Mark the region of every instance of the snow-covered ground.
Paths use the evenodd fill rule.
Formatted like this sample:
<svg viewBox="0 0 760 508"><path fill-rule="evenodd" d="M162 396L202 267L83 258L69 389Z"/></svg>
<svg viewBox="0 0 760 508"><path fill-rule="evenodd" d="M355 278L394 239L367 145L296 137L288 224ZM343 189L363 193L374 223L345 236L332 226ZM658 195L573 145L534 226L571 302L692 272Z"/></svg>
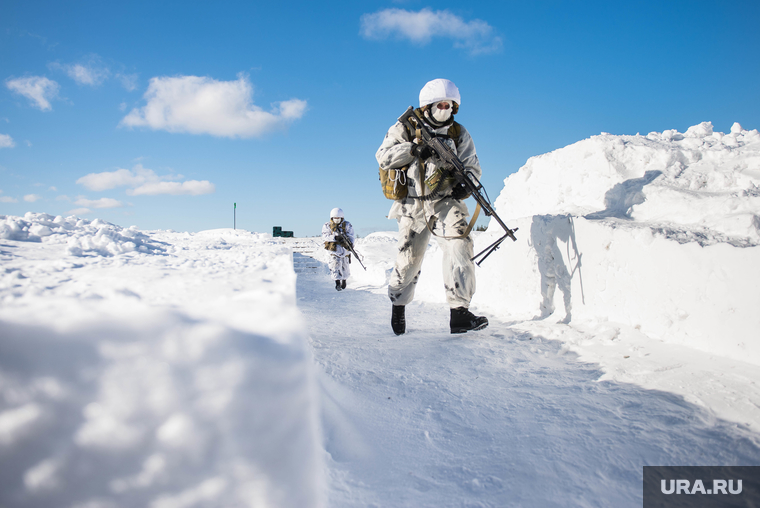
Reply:
<svg viewBox="0 0 760 508"><path fill-rule="evenodd" d="M322 263L304 263L295 241L228 229L201 232L141 231L97 221L34 214L0 220L0 505L22 507L437 506L640 506L642 465L760 465L760 291L760 135L736 125L724 136L706 122L681 133L669 131L641 136L601 135L532 159L507 180L495 204L500 215L517 231L518 242L507 241L478 268L478 289L472 308L490 318L487 330L451 336L441 282L440 253L434 241L429 248L415 300L407 309L408 333L398 338L390 331L390 304L384 293L395 252L395 232L374 233L356 243L368 270L354 263L348 290L336 293ZM477 233L476 246L484 247L498 237L499 227L493 220L487 232Z"/></svg>
<svg viewBox="0 0 760 508"><path fill-rule="evenodd" d="M2 268L0 303L0 506L120 507L261 506L305 507L319 501L324 487L318 413L312 362L303 318L295 303L295 282L290 249L270 241L269 236L229 230L206 231L201 233L139 232L95 221L56 218L42 214L29 214L24 218L5 218L0 234L21 239L0 241Z"/></svg>

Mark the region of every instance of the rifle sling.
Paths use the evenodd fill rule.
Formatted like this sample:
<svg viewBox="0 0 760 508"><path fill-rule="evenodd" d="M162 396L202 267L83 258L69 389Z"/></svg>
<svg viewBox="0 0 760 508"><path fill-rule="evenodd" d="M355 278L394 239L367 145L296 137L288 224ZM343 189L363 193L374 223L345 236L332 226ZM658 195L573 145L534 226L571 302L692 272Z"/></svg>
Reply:
<svg viewBox="0 0 760 508"><path fill-rule="evenodd" d="M439 235L434 232L434 225L437 220L436 215L432 215L429 219L426 219L426 226L433 236L446 239L459 239L467 237L469 235L473 228L481 210L481 206L478 202L475 211L464 233L457 236L449 236ZM425 182L423 181L421 186L422 194L421 198L425 198ZM424 167L425 169L424 161L418 159L421 169L424 175ZM441 178L439 185L444 181Z"/></svg>

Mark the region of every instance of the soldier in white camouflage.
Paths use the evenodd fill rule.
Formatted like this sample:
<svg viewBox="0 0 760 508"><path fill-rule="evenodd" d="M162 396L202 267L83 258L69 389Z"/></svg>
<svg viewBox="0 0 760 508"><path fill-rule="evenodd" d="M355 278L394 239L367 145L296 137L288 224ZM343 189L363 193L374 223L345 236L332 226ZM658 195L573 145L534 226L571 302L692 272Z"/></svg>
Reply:
<svg viewBox="0 0 760 508"><path fill-rule="evenodd" d="M396 122L389 130L376 154L380 168L386 170L408 167L406 173L407 197L393 201L388 218L397 220L399 229L398 253L389 284L388 292L392 305L392 329L398 336L406 331L405 306L412 301L424 256L432 233L443 252L443 274L446 297L451 310L450 327L452 334L485 328L488 324L487 318L473 315L468 309L476 287L472 237L468 223L469 213L464 200L469 194L463 185L445 181L434 195L425 181L436 174L437 169L430 159L431 151L400 123ZM422 88L419 98L420 109L416 112L435 135L444 139L475 178L479 179L482 173L473 141L468 131L453 119L461 103L459 91L452 81L436 78Z"/></svg>
<svg viewBox="0 0 760 508"><path fill-rule="evenodd" d="M330 253L329 267L332 278L335 282L335 289L340 291L346 288L346 281L350 275L350 255L347 242L349 242L352 247L355 241L355 237L354 230L350 222L345 220L343 210L339 208L333 208L330 213L330 220L322 226L322 237L325 243L325 247Z"/></svg>

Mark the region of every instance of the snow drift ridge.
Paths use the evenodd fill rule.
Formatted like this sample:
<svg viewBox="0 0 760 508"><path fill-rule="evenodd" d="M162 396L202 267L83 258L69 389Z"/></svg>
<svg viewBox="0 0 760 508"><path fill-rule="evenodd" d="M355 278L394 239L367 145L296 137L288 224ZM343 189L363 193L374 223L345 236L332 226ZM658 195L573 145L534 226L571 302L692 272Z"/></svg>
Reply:
<svg viewBox="0 0 760 508"><path fill-rule="evenodd" d="M673 130L641 136L617 136L602 134L530 160L517 173L508 177L495 205L501 217L521 229L518 243L506 245L483 265L473 303L505 318L550 319L579 324L609 321L613 327L630 327L651 337L696 348L730 358L760 364L759 318L760 294L755 288L760 276L760 138L757 130L747 131L735 123L730 134L716 133L708 121L680 133ZM491 241L500 228L493 220L486 234L476 239L476 248ZM422 294L433 295L437 282L421 280Z"/></svg>
<svg viewBox="0 0 760 508"><path fill-rule="evenodd" d="M614 218L660 225L668 229L677 229L691 233L693 240L701 235L706 242L732 241L743 245L757 245L760 241L760 136L757 130L746 131L736 122L728 135L714 131L710 121L689 128L685 134L670 130L645 136L617 136L604 133L543 155L533 157L516 173L509 176L495 205L501 216L512 219L537 215L570 215L595 219Z"/></svg>

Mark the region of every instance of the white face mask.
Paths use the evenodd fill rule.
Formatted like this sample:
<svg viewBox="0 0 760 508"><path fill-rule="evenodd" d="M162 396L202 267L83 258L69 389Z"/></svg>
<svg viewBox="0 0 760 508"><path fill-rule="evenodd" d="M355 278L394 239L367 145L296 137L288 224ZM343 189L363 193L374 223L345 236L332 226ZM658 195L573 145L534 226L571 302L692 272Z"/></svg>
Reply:
<svg viewBox="0 0 760 508"><path fill-rule="evenodd" d="M452 111L452 105L450 101L441 101L441 102L434 104L431 109L432 115L435 120L440 123L444 123L451 117ZM439 105L444 106L449 106L444 109L440 108Z"/></svg>
<svg viewBox="0 0 760 508"><path fill-rule="evenodd" d="M335 217L331 219L335 224L339 224L341 223L343 219L338 217Z"/></svg>

